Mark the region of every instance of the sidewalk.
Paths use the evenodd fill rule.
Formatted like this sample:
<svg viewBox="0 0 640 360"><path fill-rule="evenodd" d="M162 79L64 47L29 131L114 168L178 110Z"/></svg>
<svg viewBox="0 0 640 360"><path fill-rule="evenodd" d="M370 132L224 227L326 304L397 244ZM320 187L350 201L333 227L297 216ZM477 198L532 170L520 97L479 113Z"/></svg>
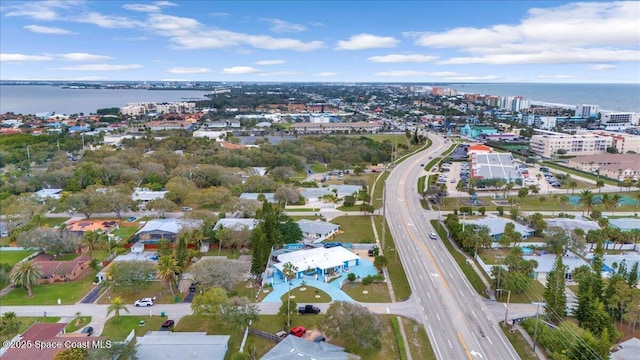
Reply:
<svg viewBox="0 0 640 360"><path fill-rule="evenodd" d="M515 327L520 333L527 343L533 348L533 340L526 330L523 329L520 325L516 325ZM536 348L535 353L538 359L543 360L547 360L547 358L545 353L541 348L540 350L540 346L536 346Z"/></svg>

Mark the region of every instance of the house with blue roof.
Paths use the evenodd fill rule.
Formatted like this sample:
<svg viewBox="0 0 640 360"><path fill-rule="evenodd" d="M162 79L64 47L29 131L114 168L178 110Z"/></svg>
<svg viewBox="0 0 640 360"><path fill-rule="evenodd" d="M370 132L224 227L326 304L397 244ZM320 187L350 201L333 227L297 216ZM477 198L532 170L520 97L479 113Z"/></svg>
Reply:
<svg viewBox="0 0 640 360"><path fill-rule="evenodd" d="M515 231L520 233L523 238L533 237L535 230L526 226L513 222L513 221L501 218L490 217L482 219L462 221L462 223L471 224L481 226L485 226L489 228L489 232L493 239L496 241L501 238L504 233L505 225L508 223L515 223Z"/></svg>

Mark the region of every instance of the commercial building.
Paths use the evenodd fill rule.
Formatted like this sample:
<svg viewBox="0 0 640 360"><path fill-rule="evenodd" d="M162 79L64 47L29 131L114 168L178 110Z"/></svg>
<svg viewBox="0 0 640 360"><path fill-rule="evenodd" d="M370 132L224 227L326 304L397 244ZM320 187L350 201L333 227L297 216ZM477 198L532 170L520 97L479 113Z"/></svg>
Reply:
<svg viewBox="0 0 640 360"><path fill-rule="evenodd" d="M493 135L498 133L498 130L494 128L486 126L471 126L468 124L462 127L460 131L461 135L466 136L473 138L479 138L485 135Z"/></svg>
<svg viewBox="0 0 640 360"><path fill-rule="evenodd" d="M622 112L602 112L600 122L600 128L604 130L623 131L630 128L634 127L638 125L640 121L640 113Z"/></svg>
<svg viewBox="0 0 640 360"><path fill-rule="evenodd" d="M597 118L599 113L600 113L600 108L598 105L582 104L576 107L575 117L579 117L592 118Z"/></svg>
<svg viewBox="0 0 640 360"><path fill-rule="evenodd" d="M484 179L499 179L506 183L511 182L522 185L524 178L513 157L510 153L473 153L471 156L471 177L477 179L477 183L481 183Z"/></svg>
<svg viewBox="0 0 640 360"><path fill-rule="evenodd" d="M578 169L586 172L595 173L608 178L622 181L626 179L637 180L640 175L640 154L600 154L598 155L592 155L580 156L569 159L567 165L572 168Z"/></svg>
<svg viewBox="0 0 640 360"><path fill-rule="evenodd" d="M544 134L533 135L531 139L531 148L533 152L542 157L546 158L550 158L557 155L567 155L571 156L601 154L606 152L607 148L612 146L613 140L610 136L602 135L592 133L574 134L576 135L540 130L535 130Z"/></svg>

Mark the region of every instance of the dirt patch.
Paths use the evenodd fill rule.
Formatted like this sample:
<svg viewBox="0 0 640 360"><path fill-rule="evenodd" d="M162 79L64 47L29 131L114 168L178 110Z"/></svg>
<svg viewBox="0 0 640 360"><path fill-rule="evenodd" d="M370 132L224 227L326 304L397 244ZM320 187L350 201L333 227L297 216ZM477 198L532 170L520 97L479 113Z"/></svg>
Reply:
<svg viewBox="0 0 640 360"><path fill-rule="evenodd" d="M307 340L312 341L317 337L322 335L325 336L322 332L317 329L308 329L304 336L302 338ZM325 341L327 341L327 343L330 339L327 337Z"/></svg>
<svg viewBox="0 0 640 360"><path fill-rule="evenodd" d="M368 254L368 250L352 250L355 254L362 258L369 258Z"/></svg>

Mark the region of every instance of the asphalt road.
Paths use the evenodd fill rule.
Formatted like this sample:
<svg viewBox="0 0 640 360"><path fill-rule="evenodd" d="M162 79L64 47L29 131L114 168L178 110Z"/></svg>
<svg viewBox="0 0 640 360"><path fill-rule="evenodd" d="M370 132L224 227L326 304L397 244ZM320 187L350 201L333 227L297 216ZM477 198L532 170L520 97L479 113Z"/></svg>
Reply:
<svg viewBox="0 0 640 360"><path fill-rule="evenodd" d="M385 206L386 218L408 277L420 322L425 326L435 353L438 359L519 359L519 357L498 326L494 317L483 299L474 291L440 239L436 240L429 239L429 233L434 232L429 220L438 218L438 212L422 210L417 189L417 179L423 172L420 163L428 163L428 155L437 156L450 146L443 138L429 134L434 143L430 148L403 161L391 173L386 183L385 196Z"/></svg>

